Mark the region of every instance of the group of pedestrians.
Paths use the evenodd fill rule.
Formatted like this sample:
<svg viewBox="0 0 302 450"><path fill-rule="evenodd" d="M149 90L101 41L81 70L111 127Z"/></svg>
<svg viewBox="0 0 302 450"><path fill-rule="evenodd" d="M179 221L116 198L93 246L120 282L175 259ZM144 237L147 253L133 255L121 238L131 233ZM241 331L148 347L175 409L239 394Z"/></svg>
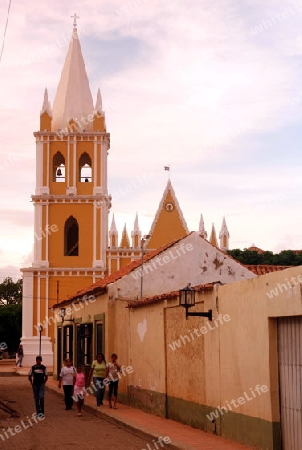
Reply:
<svg viewBox="0 0 302 450"><path fill-rule="evenodd" d="M88 386L91 382L91 378L93 379L93 383L96 391L96 395L97 407L102 406L106 385L110 386L109 387L108 398L109 406L110 408L117 409L116 405L117 401L118 385L119 381L118 372L121 372L121 366L117 362L117 356L114 352L111 356L111 362L107 363L103 354L99 353L96 360L92 363L88 378ZM113 406L112 403L112 395L113 397Z"/></svg>
<svg viewBox="0 0 302 450"><path fill-rule="evenodd" d="M110 408L117 409L116 405L117 401L118 385L119 381L118 372L121 372L121 367L117 362L117 356L114 352L111 356L111 361L107 364L103 354L99 353L96 358L92 363L87 380L86 381L82 366L78 364L77 369L72 365L70 358L65 360L65 366L61 369L58 386L60 389L63 385L65 405L65 409L68 410L72 409L73 403L76 400L78 412L78 416L81 416L81 411L84 401L85 390L91 383L92 380L96 394L96 401L97 407L103 406L103 402L106 385L109 387L108 398L108 403Z"/></svg>
<svg viewBox="0 0 302 450"><path fill-rule="evenodd" d="M99 353L96 358L92 363L87 380L83 369L83 365L78 365L76 369L69 358L65 359L65 363L60 372L58 386L59 388L63 387L64 394L65 410L71 410L75 400L78 412L78 416L82 416L82 409L84 402L84 396L87 391L86 388L90 385L92 379L96 396L96 401L97 407L102 407L105 391L107 384L109 389L108 396L108 402L109 408L117 409L116 405L117 401L119 377L117 373L121 372L121 367L117 362L117 356L114 352L111 356L111 361L107 364L103 354ZM42 356L36 356L36 364L32 366L28 374L28 378L32 386L36 408L37 415L39 414L44 416L44 391L48 376L46 367L42 363Z"/></svg>

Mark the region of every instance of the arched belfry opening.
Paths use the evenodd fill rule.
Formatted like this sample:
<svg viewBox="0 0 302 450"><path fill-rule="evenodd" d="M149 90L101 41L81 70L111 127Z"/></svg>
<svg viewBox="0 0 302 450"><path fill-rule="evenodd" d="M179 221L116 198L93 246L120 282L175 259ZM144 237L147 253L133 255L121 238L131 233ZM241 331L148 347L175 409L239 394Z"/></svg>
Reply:
<svg viewBox="0 0 302 450"><path fill-rule="evenodd" d="M67 256L78 256L79 254L79 228L77 220L72 216L71 216L66 220L64 230L64 255Z"/></svg>
<svg viewBox="0 0 302 450"><path fill-rule="evenodd" d="M79 163L79 181L82 182L91 182L92 180L92 162L90 156L85 152L80 156Z"/></svg>
<svg viewBox="0 0 302 450"><path fill-rule="evenodd" d="M53 159L53 181L56 182L65 182L65 159L61 152L58 151L54 156Z"/></svg>

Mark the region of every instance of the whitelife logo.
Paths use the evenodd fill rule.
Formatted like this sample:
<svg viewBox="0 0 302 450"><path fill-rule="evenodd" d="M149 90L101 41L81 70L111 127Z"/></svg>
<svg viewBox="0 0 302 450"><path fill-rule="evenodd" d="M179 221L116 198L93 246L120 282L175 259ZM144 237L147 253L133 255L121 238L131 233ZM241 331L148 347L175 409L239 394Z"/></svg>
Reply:
<svg viewBox="0 0 302 450"><path fill-rule="evenodd" d="M176 348L180 348L181 346L191 342L191 339L195 340L194 333L196 337L200 337L205 334L207 334L209 330L210 331L217 329L218 327L226 322L230 322L231 318L228 314L223 315L219 313L219 316L211 322L207 321L205 326L201 326L199 330L200 330L201 334L199 332L197 328L195 328L191 333L191 330L188 330L189 335L190 333L191 338L186 334L179 337L181 338L169 344L169 347L175 352ZM214 324L214 326L211 326L211 323Z"/></svg>
<svg viewBox="0 0 302 450"><path fill-rule="evenodd" d="M220 414L223 415L228 412L233 410L233 409L230 405L230 403L236 408L246 403L246 401L250 401L256 398L257 398L257 396L255 392L256 391L258 395L258 397L263 393L264 393L268 392L268 388L266 384L261 386L258 384L254 389L250 387L250 393L245 392L244 391L243 396L242 396L237 399L238 404L236 404L236 400L232 399L229 403L228 401L225 402L228 408L228 409L224 406L218 407L215 411L208 415L207 416L208 419L212 422L213 422L218 418ZM249 398L249 393L252 396L250 397Z"/></svg>

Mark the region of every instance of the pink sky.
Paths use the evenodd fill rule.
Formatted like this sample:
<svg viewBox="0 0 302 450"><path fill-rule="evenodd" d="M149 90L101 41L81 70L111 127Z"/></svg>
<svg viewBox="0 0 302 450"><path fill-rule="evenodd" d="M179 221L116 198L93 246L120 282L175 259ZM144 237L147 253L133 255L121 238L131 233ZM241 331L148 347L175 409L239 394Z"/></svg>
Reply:
<svg viewBox="0 0 302 450"><path fill-rule="evenodd" d="M12 3L2 61L0 67L1 124L0 177L1 197L0 276L19 275L19 267L31 265L34 233L32 196L35 186L35 145L33 133L38 127L45 86L53 102L67 50L68 39L72 31L71 13L78 11L78 29L94 102L97 88L101 88L108 130L111 134L111 147L109 159L109 189L113 196L113 208L118 228L122 231L125 221L130 234L137 211L142 232L148 233L167 181L164 165L171 164L171 179L184 215L190 230L197 230L201 212L208 234L214 221L218 232L225 214L231 237L231 248L244 248L254 243L261 248L276 251L286 248L302 248L300 195L301 189L301 95L302 9L291 1L242 2L227 0L208 2L201 0L173 1L145 0L98 2L91 0L74 0L71 11L66 3L28 0L25 5ZM8 1L0 3L0 36L4 30ZM125 187L129 185L134 187L127 193Z"/></svg>

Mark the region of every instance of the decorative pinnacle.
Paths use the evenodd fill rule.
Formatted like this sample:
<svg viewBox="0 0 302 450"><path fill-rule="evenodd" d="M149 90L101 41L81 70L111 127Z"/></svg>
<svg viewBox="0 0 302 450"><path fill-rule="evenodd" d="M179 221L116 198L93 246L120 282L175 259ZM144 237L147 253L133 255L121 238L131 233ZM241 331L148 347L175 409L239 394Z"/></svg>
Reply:
<svg viewBox="0 0 302 450"><path fill-rule="evenodd" d="M70 17L74 19L73 26L73 28L77 28L77 19L80 18L75 12L74 14L70 16Z"/></svg>

